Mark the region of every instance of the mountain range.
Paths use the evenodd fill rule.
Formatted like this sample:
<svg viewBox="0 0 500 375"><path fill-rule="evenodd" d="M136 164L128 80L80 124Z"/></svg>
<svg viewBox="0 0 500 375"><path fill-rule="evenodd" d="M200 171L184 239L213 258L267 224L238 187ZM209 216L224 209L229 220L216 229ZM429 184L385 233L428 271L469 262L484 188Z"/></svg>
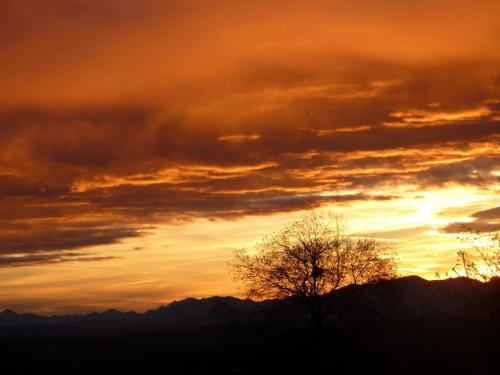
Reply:
<svg viewBox="0 0 500 375"><path fill-rule="evenodd" d="M429 281L416 276L409 276L386 281L381 281L375 284L343 288L322 297L333 302L354 289L360 295L353 310L360 310L374 314L420 318L424 317L439 318L462 316L485 313L483 308L489 306L486 302L490 296L499 296L500 284L496 279L486 284L463 278L456 278ZM231 297L216 296L202 299L188 298L142 313L130 311L124 312L113 309L81 315L64 315L44 316L33 314L19 314L7 308L0 315L0 327L72 324L82 322L131 324L135 323L148 324L159 324L167 326L202 326L226 322L236 322L244 319L255 318L271 310L293 305L294 299L256 301Z"/></svg>

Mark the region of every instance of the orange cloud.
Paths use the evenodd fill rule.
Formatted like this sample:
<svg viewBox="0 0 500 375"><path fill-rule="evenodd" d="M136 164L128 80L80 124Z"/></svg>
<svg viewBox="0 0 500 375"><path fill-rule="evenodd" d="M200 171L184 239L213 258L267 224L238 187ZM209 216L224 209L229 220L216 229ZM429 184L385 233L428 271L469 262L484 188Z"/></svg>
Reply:
<svg viewBox="0 0 500 375"><path fill-rule="evenodd" d="M477 211L498 205L491 197L499 188L500 83L498 37L499 4L488 1L422 1L413 4L384 0L374 5L366 2L273 0L258 4L245 0L208 2L200 0L174 1L146 0L32 1L2 0L0 7L0 210L0 268L86 263L92 260L113 264L123 261L121 252L110 254L105 250L136 241L147 242L156 227L207 220L232 222L321 206L356 207L355 215L373 206L414 199L428 191L470 190L485 197ZM394 221L386 231L410 236L419 231L402 231ZM461 218L452 217L443 227Z"/></svg>

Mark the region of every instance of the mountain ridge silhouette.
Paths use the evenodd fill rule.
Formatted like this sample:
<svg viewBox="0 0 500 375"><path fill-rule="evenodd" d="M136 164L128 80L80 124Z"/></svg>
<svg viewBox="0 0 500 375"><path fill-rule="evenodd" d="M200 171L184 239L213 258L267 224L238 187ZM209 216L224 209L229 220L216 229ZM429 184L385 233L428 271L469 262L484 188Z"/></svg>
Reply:
<svg viewBox="0 0 500 375"><path fill-rule="evenodd" d="M245 315L251 315L270 307L275 307L292 302L296 296L280 300L276 299L272 300L255 301L250 299L242 299L232 296L213 296L199 299L190 297L140 313L132 311L120 311L116 309L109 309L102 312L93 312L85 314L71 314L46 316L29 313L19 314L13 310L7 308L0 313L0 326L15 326L44 325L85 322L140 322L161 323L166 325L185 326L210 325L225 319L231 319L240 318ZM462 278L451 278L443 280L426 280L418 276L412 275L361 286L348 286L322 297L334 299L351 290L359 290L365 292L361 300L362 307L369 307L375 311L386 313L390 310L386 301L391 300L392 306L397 306L397 310L411 315L418 316L425 314L435 317L471 313L472 309L467 308L464 297L471 285L482 292L492 288L498 289L498 282L483 283L474 280Z"/></svg>

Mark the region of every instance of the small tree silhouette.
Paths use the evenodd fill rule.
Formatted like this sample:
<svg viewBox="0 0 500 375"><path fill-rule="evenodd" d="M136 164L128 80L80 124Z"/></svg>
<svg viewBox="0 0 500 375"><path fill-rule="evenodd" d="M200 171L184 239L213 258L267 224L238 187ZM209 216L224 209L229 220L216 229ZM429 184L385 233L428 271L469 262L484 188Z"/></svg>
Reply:
<svg viewBox="0 0 500 375"><path fill-rule="evenodd" d="M485 233L468 231L462 241L470 242L470 248L458 252L457 264L453 267L453 271L458 275L484 282L487 282L496 277L500 277L500 232L489 232Z"/></svg>
<svg viewBox="0 0 500 375"><path fill-rule="evenodd" d="M452 269L457 276L466 276L465 282L466 286L465 291L465 297L469 304L486 312L497 322L500 315L500 296L498 287L500 280L500 232L486 232L484 233L464 228L462 240L470 245L469 249L457 251L457 263Z"/></svg>
<svg viewBox="0 0 500 375"><path fill-rule="evenodd" d="M346 286L364 284L395 277L396 263L394 257L389 255L386 246L380 242L369 238L357 238L346 233L344 220L337 216L326 216L310 211L300 218L286 225L264 238L251 252L244 249L235 251L232 265L236 280L244 285L250 296L261 298L281 298L295 296L302 302L309 314L313 341L316 347L317 362L323 363L323 332L326 313L324 296Z"/></svg>

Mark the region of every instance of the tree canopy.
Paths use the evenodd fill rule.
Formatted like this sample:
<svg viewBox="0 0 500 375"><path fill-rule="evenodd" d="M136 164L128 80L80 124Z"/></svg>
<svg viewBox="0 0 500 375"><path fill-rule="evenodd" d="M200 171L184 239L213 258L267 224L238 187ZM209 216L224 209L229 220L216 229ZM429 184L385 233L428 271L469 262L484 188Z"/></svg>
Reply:
<svg viewBox="0 0 500 375"><path fill-rule="evenodd" d="M344 220L338 216L319 214L315 212L308 212L300 218L286 225L267 236L251 251L243 249L236 251L233 266L236 279L244 285L249 296L264 298L280 298L297 295L309 298L323 295L352 284L356 285L369 283L382 279L394 278L396 271L395 258L389 254L387 246L381 242L371 238L351 236L347 233Z"/></svg>

